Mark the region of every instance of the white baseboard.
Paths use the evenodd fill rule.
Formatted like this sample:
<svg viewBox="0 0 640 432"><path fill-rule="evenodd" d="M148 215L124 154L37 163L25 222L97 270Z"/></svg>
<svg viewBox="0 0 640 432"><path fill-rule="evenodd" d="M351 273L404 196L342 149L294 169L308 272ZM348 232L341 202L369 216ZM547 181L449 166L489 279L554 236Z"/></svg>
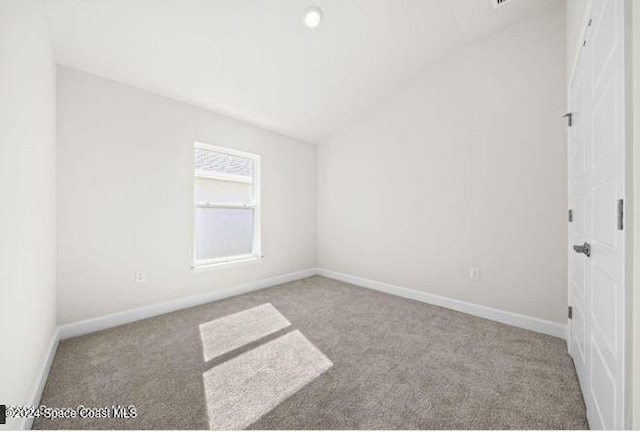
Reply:
<svg viewBox="0 0 640 432"><path fill-rule="evenodd" d="M40 406L40 401L49 373L60 339L59 334L59 329L56 328L52 337L46 356L34 383L34 389L28 406ZM18 430L28 430L32 428L33 418L22 418L17 425Z"/></svg>
<svg viewBox="0 0 640 432"><path fill-rule="evenodd" d="M549 335L565 339L567 335L567 326L562 324L524 315L475 304L467 302L394 285L319 268L316 274L329 278L401 297L419 301L495 321L509 325Z"/></svg>
<svg viewBox="0 0 640 432"><path fill-rule="evenodd" d="M510 325L565 339L567 335L567 326L562 324L524 315L467 302L386 283L319 268L320 269L309 269L284 275L208 292L153 305L138 308L63 325L58 327L59 340L103 330L143 319L223 299L312 276L317 274L326 277L394 295L427 303Z"/></svg>
<svg viewBox="0 0 640 432"><path fill-rule="evenodd" d="M147 318L231 297L269 287L313 276L318 272L313 268L271 278L207 292L162 303L138 308L59 326L60 339L64 339L82 335L114 327Z"/></svg>

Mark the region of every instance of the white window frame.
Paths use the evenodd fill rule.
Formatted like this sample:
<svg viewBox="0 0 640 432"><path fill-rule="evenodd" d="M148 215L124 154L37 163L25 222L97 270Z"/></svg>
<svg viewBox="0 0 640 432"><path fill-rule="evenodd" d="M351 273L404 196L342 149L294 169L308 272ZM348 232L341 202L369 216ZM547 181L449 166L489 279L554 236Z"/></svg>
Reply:
<svg viewBox="0 0 640 432"><path fill-rule="evenodd" d="M209 202L195 202L195 183L197 178L208 178L234 182L248 183L244 177L230 175L214 175L193 171L192 217L193 229L193 269L203 269L227 264L256 261L261 259L261 237L260 174L260 155L217 146L195 141L193 149L202 149L233 156L247 158L253 160L253 180L252 195L253 199L251 202L234 204ZM254 213L253 245L251 254L246 254L203 260L197 260L197 231L196 208L253 209Z"/></svg>

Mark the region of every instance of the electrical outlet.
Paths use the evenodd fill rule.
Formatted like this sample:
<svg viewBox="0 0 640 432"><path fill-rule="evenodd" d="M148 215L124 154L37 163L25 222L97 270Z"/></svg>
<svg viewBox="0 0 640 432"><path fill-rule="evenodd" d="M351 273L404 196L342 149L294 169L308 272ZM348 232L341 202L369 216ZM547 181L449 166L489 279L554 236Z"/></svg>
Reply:
<svg viewBox="0 0 640 432"><path fill-rule="evenodd" d="M480 268L476 267L471 267L469 271L469 279L475 281L480 280Z"/></svg>
<svg viewBox="0 0 640 432"><path fill-rule="evenodd" d="M148 272L140 270L142 271L136 271L135 274L135 281L137 284L146 283L147 281L147 273Z"/></svg>

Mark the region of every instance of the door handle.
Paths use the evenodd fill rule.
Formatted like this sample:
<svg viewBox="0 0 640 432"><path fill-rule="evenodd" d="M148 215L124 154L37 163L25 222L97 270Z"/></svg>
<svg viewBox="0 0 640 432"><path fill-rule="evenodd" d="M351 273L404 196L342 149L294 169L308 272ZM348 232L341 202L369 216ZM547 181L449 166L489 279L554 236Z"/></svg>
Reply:
<svg viewBox="0 0 640 432"><path fill-rule="evenodd" d="M591 248L590 244L585 242L583 245L574 245L573 248L575 252L584 254L588 257L590 257L591 253Z"/></svg>

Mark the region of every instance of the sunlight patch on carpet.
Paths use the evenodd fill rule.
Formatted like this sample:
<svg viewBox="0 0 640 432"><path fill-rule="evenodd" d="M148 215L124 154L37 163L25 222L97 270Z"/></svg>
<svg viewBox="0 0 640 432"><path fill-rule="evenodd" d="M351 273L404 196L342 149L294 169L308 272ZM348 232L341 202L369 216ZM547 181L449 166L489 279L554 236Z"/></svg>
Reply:
<svg viewBox="0 0 640 432"><path fill-rule="evenodd" d="M235 430L247 427L330 368L334 364L299 331L295 330L227 361L205 372L203 378L210 428L215 429Z"/></svg>
<svg viewBox="0 0 640 432"><path fill-rule="evenodd" d="M261 305L199 325L203 348L204 360L208 361L255 341L291 325L289 321L270 303Z"/></svg>

